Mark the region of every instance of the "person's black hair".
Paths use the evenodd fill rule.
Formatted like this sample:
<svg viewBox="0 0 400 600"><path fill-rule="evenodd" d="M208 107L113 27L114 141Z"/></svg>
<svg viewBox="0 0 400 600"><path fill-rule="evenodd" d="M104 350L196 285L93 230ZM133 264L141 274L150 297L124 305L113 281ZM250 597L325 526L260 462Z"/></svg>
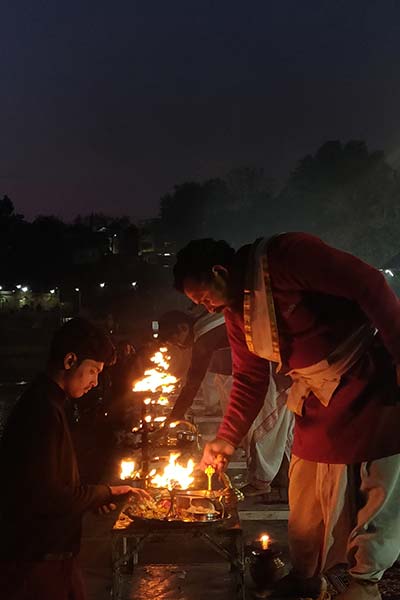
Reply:
<svg viewBox="0 0 400 600"><path fill-rule="evenodd" d="M98 362L102 362L107 366L111 365L115 360L115 348L109 336L96 326L86 319L78 318L73 318L65 323L54 335L51 345L49 355L49 363L62 369L64 359L67 354L72 353L76 354L79 363L86 359L91 359Z"/></svg>
<svg viewBox="0 0 400 600"><path fill-rule="evenodd" d="M200 282L206 282L212 279L212 267L216 265L221 265L227 268L231 265L235 252L233 248L225 241L221 240L217 241L211 238L205 238L203 239L193 240L189 243L177 253L177 259L173 270L174 278L174 285L177 290L183 292L185 279L190 278Z"/></svg>
<svg viewBox="0 0 400 600"><path fill-rule="evenodd" d="M160 341L168 341L174 333L178 333L178 328L180 324L186 324L192 327L195 321L194 317L182 311L177 310L173 310L165 313L161 316L158 322L159 326L158 332Z"/></svg>

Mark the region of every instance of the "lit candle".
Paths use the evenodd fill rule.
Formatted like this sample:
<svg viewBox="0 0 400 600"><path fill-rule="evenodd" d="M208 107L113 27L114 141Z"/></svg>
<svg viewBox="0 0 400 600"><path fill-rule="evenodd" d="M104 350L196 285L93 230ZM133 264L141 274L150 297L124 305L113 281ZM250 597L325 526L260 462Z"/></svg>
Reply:
<svg viewBox="0 0 400 600"><path fill-rule="evenodd" d="M262 534L260 538L261 546L263 550L267 550L269 547L270 542L270 538L269 535L265 534Z"/></svg>

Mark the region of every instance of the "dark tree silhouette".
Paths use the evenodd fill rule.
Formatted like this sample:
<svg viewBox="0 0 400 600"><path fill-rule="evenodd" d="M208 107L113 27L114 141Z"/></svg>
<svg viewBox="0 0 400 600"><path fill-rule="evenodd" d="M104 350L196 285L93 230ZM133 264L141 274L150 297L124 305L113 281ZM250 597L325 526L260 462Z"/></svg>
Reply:
<svg viewBox="0 0 400 600"><path fill-rule="evenodd" d="M387 163L383 152L369 152L366 143L362 141L352 140L344 145L338 141L330 141L321 146L314 155L309 155L300 160L296 168L291 175L285 188L278 197L278 205L284 207L284 213L277 217L283 229L302 230L314 232L333 244L355 253L374 264L380 265L396 252L399 241L398 236L400 225L400 190L397 174Z"/></svg>

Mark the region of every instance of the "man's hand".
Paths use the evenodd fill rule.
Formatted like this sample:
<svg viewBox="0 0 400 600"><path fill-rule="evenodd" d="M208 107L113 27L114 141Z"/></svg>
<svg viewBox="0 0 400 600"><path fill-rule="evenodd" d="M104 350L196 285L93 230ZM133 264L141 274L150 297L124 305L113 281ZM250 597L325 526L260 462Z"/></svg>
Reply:
<svg viewBox="0 0 400 600"><path fill-rule="evenodd" d="M116 509L116 505L112 503L111 503L100 506L96 509L96 513L100 515L104 515L108 514Z"/></svg>
<svg viewBox="0 0 400 600"><path fill-rule="evenodd" d="M229 462L230 457L232 456L236 448L228 442L217 437L216 439L206 444L204 449L202 458L197 467L203 471L208 465L212 465L219 473L225 470Z"/></svg>
<svg viewBox="0 0 400 600"><path fill-rule="evenodd" d="M117 501L119 495L120 496L124 495L135 496L139 500L143 498L151 498L147 491L139 488L134 488L128 485L121 485L119 486L109 486L112 496L115 496Z"/></svg>
<svg viewBox="0 0 400 600"><path fill-rule="evenodd" d="M128 485L122 485L120 486L109 486L112 495L117 502L119 497L125 496L126 497L135 496L137 500L145 498L151 498L147 491L139 488L134 488ZM106 515L115 510L117 506L114 502L110 502L103 505L94 510L95 513L101 515Z"/></svg>

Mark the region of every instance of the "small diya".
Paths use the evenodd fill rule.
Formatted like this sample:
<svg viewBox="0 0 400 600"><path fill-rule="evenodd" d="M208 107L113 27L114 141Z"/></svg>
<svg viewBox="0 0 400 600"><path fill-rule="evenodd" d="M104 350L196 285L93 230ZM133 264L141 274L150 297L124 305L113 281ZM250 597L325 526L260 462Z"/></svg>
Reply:
<svg viewBox="0 0 400 600"><path fill-rule="evenodd" d="M254 541L246 547L247 560L249 564L250 573L254 582L257 587L263 589L270 586L283 577L286 573L286 566L282 558L282 551L277 544L273 543L268 534L262 534L259 539Z"/></svg>

